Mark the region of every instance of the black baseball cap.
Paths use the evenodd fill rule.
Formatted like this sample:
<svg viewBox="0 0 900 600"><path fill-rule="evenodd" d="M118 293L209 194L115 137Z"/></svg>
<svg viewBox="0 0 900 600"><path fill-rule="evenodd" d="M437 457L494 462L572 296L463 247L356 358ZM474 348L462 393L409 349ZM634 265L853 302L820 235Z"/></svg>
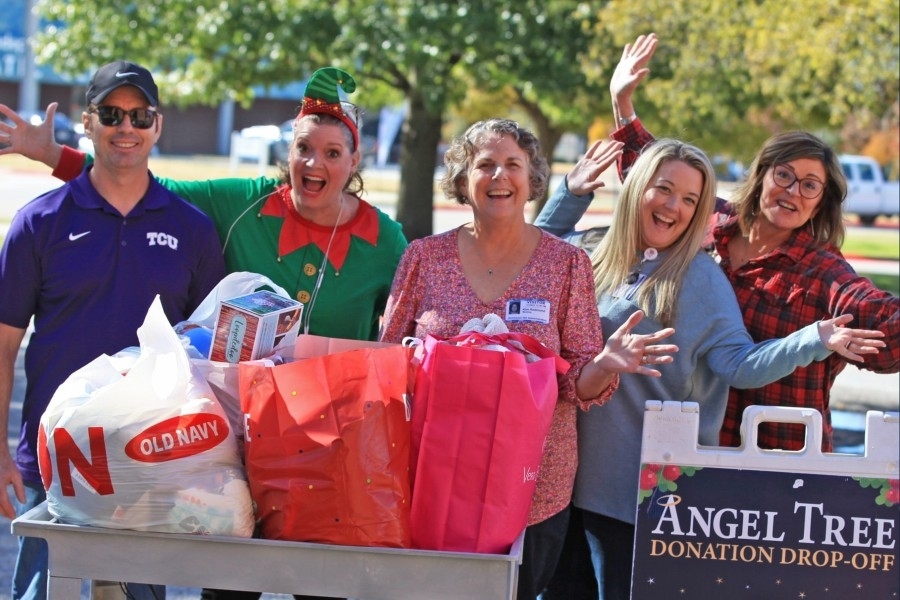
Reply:
<svg viewBox="0 0 900 600"><path fill-rule="evenodd" d="M136 87L144 94L151 106L158 107L158 89L151 74L146 68L131 62L120 60L101 66L93 76L87 88L86 95L86 105L94 105L102 102L109 93L124 85L130 85Z"/></svg>

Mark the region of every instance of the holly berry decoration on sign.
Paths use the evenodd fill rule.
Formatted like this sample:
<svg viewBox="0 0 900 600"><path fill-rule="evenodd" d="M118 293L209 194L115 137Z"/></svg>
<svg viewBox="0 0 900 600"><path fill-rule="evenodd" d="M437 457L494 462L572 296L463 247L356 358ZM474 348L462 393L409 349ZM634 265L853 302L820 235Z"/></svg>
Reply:
<svg viewBox="0 0 900 600"><path fill-rule="evenodd" d="M646 463L641 465L641 469L639 481L639 504L646 498L651 497L657 488L661 492L675 492L679 487L675 481L682 475L690 477L703 468L699 467L672 465L663 465L655 463Z"/></svg>
<svg viewBox="0 0 900 600"><path fill-rule="evenodd" d="M853 479L859 482L861 487L866 488L873 488L879 491L878 496L874 500L877 505L890 507L896 504L900 503L900 480L896 479L888 479L868 478L854 477Z"/></svg>

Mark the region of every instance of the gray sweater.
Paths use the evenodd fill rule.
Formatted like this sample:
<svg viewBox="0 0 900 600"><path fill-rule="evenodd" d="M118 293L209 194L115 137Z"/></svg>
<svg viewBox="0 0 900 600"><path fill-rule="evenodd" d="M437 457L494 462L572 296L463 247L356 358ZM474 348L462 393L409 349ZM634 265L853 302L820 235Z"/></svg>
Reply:
<svg viewBox="0 0 900 600"><path fill-rule="evenodd" d="M659 365L660 378L622 373L619 388L609 402L578 414L578 467L573 501L576 506L629 523L635 523L644 407L647 400L693 401L699 404L700 425L699 444L716 446L726 406L729 386L740 388L758 387L788 375L797 367L826 357L831 353L820 340L816 323L812 324L787 337L755 344L744 327L740 309L730 284L718 265L706 253L699 253L691 263L678 302L673 336L663 342L676 344L679 349L672 364ZM569 194L564 181L535 223L557 233L572 229L587 207L587 203ZM632 301L607 294L598 303L604 337L608 338L638 307ZM663 327L648 315L633 329L638 335L651 333ZM659 259L643 264L642 273L649 275L661 263L664 253L660 253Z"/></svg>

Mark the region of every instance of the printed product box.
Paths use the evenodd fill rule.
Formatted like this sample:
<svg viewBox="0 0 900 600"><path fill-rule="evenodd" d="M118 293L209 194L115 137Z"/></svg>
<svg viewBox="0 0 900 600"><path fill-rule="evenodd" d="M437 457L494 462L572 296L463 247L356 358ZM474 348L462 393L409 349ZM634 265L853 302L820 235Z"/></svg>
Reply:
<svg viewBox="0 0 900 600"><path fill-rule="evenodd" d="M298 333L303 307L302 303L279 295L269 291L260 291L220 302L218 307L212 347L209 358L214 361L222 361L231 363L262 358L270 354L275 347L281 344L292 344Z"/></svg>

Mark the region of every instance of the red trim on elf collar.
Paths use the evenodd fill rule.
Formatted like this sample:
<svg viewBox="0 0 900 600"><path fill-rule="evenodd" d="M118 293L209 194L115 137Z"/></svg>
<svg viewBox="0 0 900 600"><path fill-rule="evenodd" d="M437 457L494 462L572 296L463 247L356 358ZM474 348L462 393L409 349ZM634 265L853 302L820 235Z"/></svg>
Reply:
<svg viewBox="0 0 900 600"><path fill-rule="evenodd" d="M301 216L295 209L290 196L290 187L286 184L282 184L267 198L259 214L283 219L279 239L278 250L279 256L284 256L313 242L325 254L333 231L334 237L327 257L333 268L339 271L342 267L349 250L351 235L360 238L374 247L377 243L380 226L378 214L373 206L360 198L357 214L352 219L335 230L333 226L321 226Z"/></svg>

